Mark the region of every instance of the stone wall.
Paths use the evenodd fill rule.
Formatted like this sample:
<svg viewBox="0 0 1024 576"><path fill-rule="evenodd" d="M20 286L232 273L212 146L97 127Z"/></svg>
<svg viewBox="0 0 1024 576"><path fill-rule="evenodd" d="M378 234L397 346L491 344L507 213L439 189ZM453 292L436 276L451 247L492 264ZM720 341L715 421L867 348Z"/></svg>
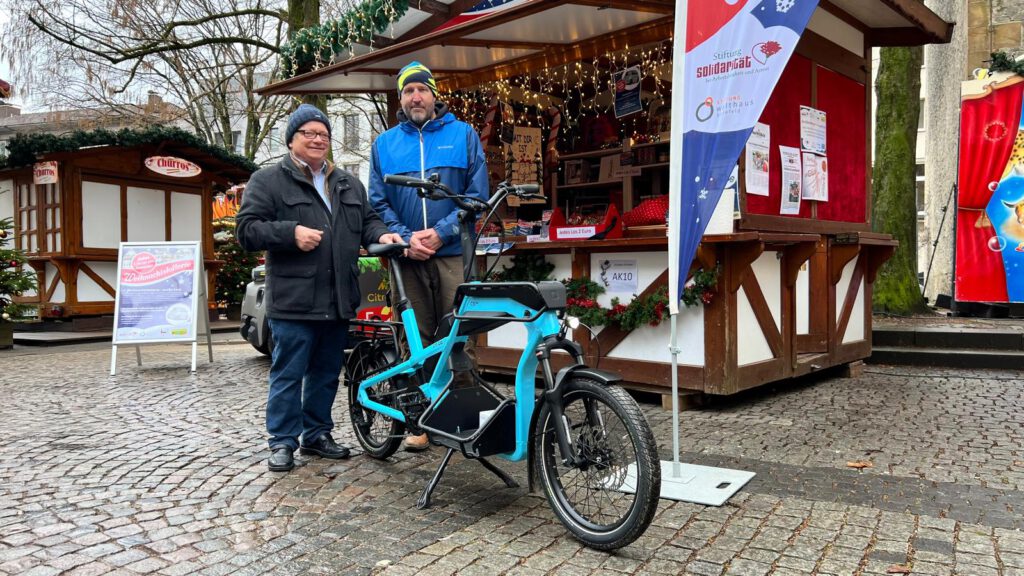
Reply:
<svg viewBox="0 0 1024 576"><path fill-rule="evenodd" d="M921 260L927 279L925 294L933 304L937 294L952 294L952 261L955 232L955 200L951 199L950 192L957 179L957 156L959 129L960 83L947 81L950 77L966 78L969 72L984 63L972 64L968 57L968 39L974 29L967 13L985 13L986 31L988 20L988 0L970 0L967 6L962 0L927 0L926 5L945 20L956 23L952 41L944 45L930 45L925 47L925 64L929 72L925 83L926 159L925 206L926 216L920 244L926 251ZM1024 1L994 0L995 4L1019 4L1024 11ZM936 245L933 258L932 245Z"/></svg>

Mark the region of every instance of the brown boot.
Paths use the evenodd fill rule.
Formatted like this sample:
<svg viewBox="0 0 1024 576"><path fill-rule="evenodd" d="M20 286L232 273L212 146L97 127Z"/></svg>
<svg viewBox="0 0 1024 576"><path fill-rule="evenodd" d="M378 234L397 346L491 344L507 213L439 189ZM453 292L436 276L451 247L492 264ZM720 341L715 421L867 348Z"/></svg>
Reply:
<svg viewBox="0 0 1024 576"><path fill-rule="evenodd" d="M405 451L416 452L427 450L430 445L427 435L425 433L417 436L406 436L403 442L403 447Z"/></svg>

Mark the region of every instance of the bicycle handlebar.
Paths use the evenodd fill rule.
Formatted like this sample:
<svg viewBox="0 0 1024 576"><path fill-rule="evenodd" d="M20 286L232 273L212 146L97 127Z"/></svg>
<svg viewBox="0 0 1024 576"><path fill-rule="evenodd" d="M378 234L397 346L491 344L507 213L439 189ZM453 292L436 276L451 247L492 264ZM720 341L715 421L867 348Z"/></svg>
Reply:
<svg viewBox="0 0 1024 576"><path fill-rule="evenodd" d="M435 200L451 200L462 209L474 213L481 213L492 209L509 194L525 199L544 198L540 193L540 186L536 184L529 184L515 185L505 182L499 183L494 193L486 203L475 197L454 193L446 185L441 182L437 174L432 174L427 180L409 176L389 174L383 176L384 183L415 188L419 196Z"/></svg>

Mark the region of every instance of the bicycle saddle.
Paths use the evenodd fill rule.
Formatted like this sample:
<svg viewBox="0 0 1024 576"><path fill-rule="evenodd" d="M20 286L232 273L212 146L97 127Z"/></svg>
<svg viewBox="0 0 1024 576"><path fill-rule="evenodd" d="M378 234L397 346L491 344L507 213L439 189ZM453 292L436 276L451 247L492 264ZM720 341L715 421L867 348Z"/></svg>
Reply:
<svg viewBox="0 0 1024 576"><path fill-rule="evenodd" d="M378 256L390 258L394 257L401 256L404 250L409 248L409 244L405 243L397 243L387 244L373 243L366 247L367 254L371 256Z"/></svg>

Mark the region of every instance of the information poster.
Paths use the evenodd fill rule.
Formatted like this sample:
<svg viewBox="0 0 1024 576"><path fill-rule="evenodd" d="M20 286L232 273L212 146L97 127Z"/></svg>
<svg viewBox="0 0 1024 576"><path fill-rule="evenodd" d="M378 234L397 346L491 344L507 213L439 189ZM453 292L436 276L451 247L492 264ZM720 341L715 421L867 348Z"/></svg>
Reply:
<svg viewBox="0 0 1024 576"><path fill-rule="evenodd" d="M785 215L798 215L800 210L802 180L801 153L798 148L784 146L780 146L782 184L780 214Z"/></svg>
<svg viewBox="0 0 1024 576"><path fill-rule="evenodd" d="M118 258L118 282L115 301L114 344L131 344L178 341L195 341L197 333L197 306L202 259L199 242L140 243L121 243Z"/></svg>
<svg viewBox="0 0 1024 576"><path fill-rule="evenodd" d="M826 142L826 112L805 106L801 106L800 117L801 148L806 151L821 155L827 155Z"/></svg>
<svg viewBox="0 0 1024 576"><path fill-rule="evenodd" d="M641 95L641 72L639 66L633 66L613 73L613 82L615 93L614 107L616 119L642 110Z"/></svg>
<svg viewBox="0 0 1024 576"><path fill-rule="evenodd" d="M638 265L636 259L616 259L614 260L605 260L600 264L601 272L600 277L608 292L615 293L636 294L638 291Z"/></svg>
<svg viewBox="0 0 1024 576"><path fill-rule="evenodd" d="M538 164L541 153L541 141L542 133L540 128L520 126L515 126L513 134L512 142L507 151L512 157L512 173L508 176L511 184L526 184L539 183Z"/></svg>
<svg viewBox="0 0 1024 576"><path fill-rule="evenodd" d="M802 199L818 201L828 201L828 182L827 161L826 157L804 152L802 158L803 181L802 186Z"/></svg>
<svg viewBox="0 0 1024 576"><path fill-rule="evenodd" d="M769 196L769 187L770 167L769 160L770 138L770 126L762 123L756 123L746 145L745 162L745 182L747 194Z"/></svg>

